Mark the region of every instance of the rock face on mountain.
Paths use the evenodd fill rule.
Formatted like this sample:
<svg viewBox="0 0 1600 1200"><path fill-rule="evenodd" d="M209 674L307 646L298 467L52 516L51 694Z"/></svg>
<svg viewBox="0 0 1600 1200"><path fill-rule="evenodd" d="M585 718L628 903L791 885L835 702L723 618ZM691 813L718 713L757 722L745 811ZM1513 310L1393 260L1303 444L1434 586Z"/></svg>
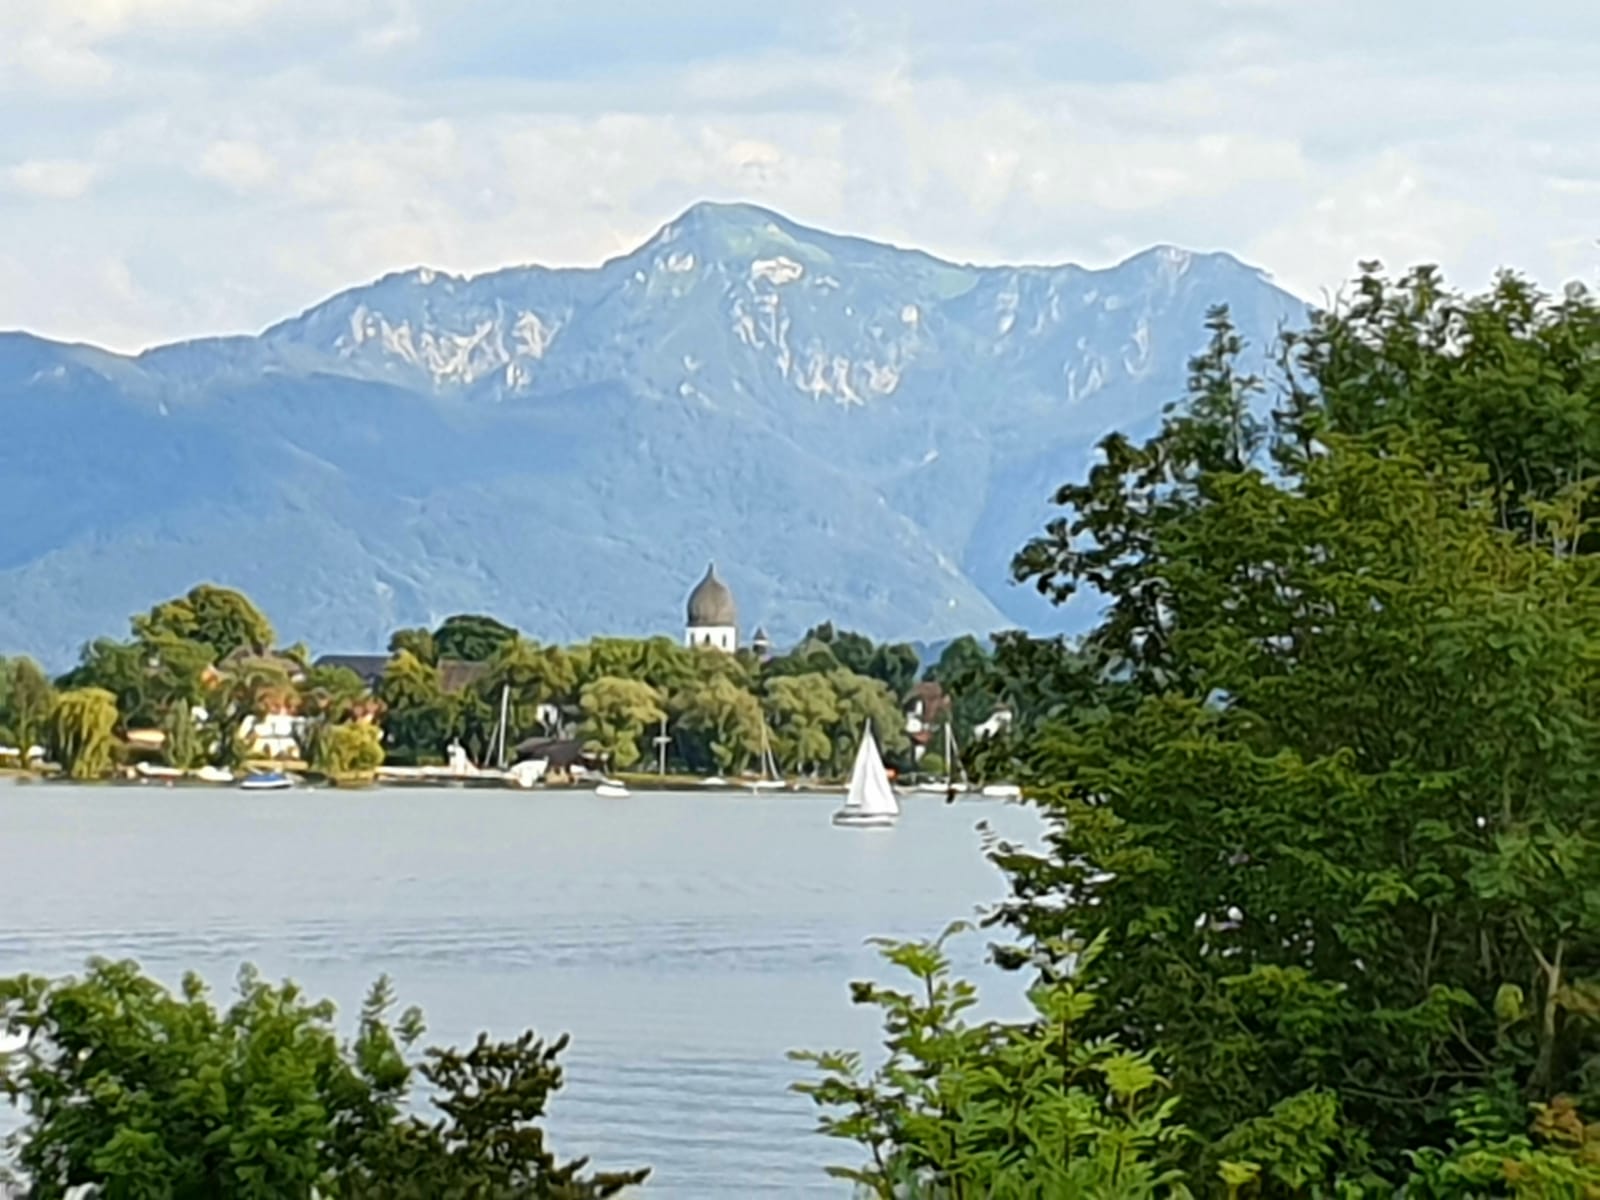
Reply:
<svg viewBox="0 0 1600 1200"><path fill-rule="evenodd" d="M697 204L632 253L593 269L509 268L469 279L417 268L341 293L258 336L187 341L131 356L0 333L0 652L26 650L61 664L88 635L121 632L128 614L204 579L242 587L261 602L284 634L332 651L381 648L390 629L462 611L488 611L544 639L677 631L684 595L713 557L739 597L741 615L784 641L824 618L876 636L928 639L1013 625L1056 629L1073 620L1008 582L1008 558L1047 515L1052 487L1085 469L1094 442L1109 429L1145 430L1181 389L1207 306L1224 301L1256 347L1303 314L1302 304L1232 257L1157 247L1111 268L958 266L917 252L812 230L753 206Z"/></svg>

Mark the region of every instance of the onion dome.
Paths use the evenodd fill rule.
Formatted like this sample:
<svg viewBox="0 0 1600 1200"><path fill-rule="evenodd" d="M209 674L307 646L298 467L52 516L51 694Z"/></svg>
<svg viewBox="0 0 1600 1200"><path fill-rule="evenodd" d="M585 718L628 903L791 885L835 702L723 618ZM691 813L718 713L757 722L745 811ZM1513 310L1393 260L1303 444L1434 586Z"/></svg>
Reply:
<svg viewBox="0 0 1600 1200"><path fill-rule="evenodd" d="M733 627L737 625L737 613L731 591L717 575L712 562L703 578L690 594L687 604L687 623L689 627Z"/></svg>

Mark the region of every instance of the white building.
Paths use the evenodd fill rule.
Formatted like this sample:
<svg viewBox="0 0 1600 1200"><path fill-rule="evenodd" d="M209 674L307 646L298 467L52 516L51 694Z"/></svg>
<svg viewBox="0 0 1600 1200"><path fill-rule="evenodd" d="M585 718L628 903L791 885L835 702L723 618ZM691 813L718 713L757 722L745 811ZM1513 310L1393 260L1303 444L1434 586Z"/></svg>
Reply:
<svg viewBox="0 0 1600 1200"><path fill-rule="evenodd" d="M289 711L271 711L261 717L247 716L241 723L240 732L253 754L273 758L294 758L300 753L299 737L304 727L304 720Z"/></svg>
<svg viewBox="0 0 1600 1200"><path fill-rule="evenodd" d="M685 643L688 647L711 647L730 654L738 649L737 613L731 591L716 574L713 562L703 578L688 597Z"/></svg>

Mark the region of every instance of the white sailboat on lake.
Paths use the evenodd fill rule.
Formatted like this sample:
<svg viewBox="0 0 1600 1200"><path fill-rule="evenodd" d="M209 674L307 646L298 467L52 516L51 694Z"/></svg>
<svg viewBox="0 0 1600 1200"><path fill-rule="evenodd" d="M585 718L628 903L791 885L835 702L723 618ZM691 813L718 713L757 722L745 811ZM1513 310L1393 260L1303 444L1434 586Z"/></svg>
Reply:
<svg viewBox="0 0 1600 1200"><path fill-rule="evenodd" d="M845 803L832 817L834 825L848 827L881 828L893 826L899 815L899 805L881 759L869 722L865 726L854 764Z"/></svg>

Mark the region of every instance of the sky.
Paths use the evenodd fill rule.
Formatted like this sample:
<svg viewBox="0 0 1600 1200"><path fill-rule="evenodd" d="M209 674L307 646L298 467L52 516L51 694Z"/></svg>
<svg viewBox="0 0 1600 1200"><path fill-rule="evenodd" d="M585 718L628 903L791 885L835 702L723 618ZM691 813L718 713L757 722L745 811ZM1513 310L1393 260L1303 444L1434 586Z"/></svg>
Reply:
<svg viewBox="0 0 1600 1200"><path fill-rule="evenodd" d="M959 261L1111 263L1155 242L1231 251L1311 301L1327 299L1363 260L1439 264L1459 287L1478 288L1507 265L1549 286L1600 279L1600 5L1591 0L1120 0L1116 5L1067 0L922 0L792 5L648 0L0 0L0 326L128 350L191 336L257 330L342 288L415 264L468 273L514 263L593 264L630 249L697 199L751 200L809 224L913 246Z"/></svg>

